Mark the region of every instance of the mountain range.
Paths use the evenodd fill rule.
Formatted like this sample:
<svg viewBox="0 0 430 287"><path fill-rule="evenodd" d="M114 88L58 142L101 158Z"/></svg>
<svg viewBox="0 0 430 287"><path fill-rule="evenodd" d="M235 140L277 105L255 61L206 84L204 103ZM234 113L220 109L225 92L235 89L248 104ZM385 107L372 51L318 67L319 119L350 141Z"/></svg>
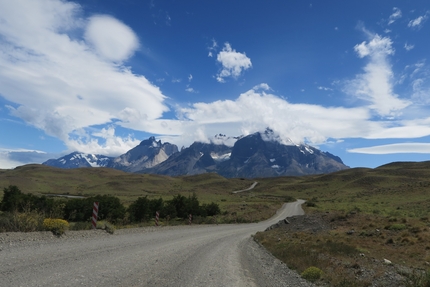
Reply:
<svg viewBox="0 0 430 287"><path fill-rule="evenodd" d="M344 164L340 158L327 152L323 152L306 144L296 145L292 143L285 144L281 143L280 139L276 138L271 130L267 128L266 132L258 132L247 136L234 138L235 142L233 146L225 145L233 139L221 134L215 136L213 140L207 143L195 142L187 148L183 148L179 151L176 145L162 142L154 137L144 140L137 146L126 153L117 157L109 157L102 155L95 155L76 152L57 159L51 159L43 163L45 165L63 168L96 167L103 167L112 168L128 172L159 174L173 176L190 175L215 172L227 178L241 177L246 178L285 176L298 176L303 175L328 173L350 168Z"/></svg>

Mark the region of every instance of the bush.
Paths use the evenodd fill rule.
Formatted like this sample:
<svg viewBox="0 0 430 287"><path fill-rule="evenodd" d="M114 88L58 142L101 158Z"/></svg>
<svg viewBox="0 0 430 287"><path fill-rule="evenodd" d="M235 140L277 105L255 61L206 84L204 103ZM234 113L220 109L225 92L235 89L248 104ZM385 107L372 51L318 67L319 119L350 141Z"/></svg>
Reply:
<svg viewBox="0 0 430 287"><path fill-rule="evenodd" d="M57 219L46 218L43 222L43 226L45 230L52 231L54 235L60 236L61 235L69 228L69 223L66 221L62 219Z"/></svg>
<svg viewBox="0 0 430 287"><path fill-rule="evenodd" d="M309 281L314 282L318 280L322 275L322 270L316 267L312 267L314 266L308 268L301 273L302 278L303 278Z"/></svg>
<svg viewBox="0 0 430 287"><path fill-rule="evenodd" d="M147 197L146 196L144 197L140 197L129 206L128 211L130 216L130 220L133 222L140 222L149 218L149 201Z"/></svg>
<svg viewBox="0 0 430 287"><path fill-rule="evenodd" d="M131 222L140 222L148 220L151 218L155 217L155 213L158 211L161 217L165 217L170 214L165 214L165 206L164 202L162 198L149 200L146 195L145 197L140 197L129 206L128 211L130 218ZM176 217L176 212L175 215Z"/></svg>
<svg viewBox="0 0 430 287"><path fill-rule="evenodd" d="M54 206L54 200L45 196L37 196L30 194L24 194L17 186L11 185L7 188L4 188L3 192L4 194L1 202L0 203L0 210L7 212L14 212L16 211L21 212L25 212L37 210L37 211L47 213L52 213Z"/></svg>
<svg viewBox="0 0 430 287"><path fill-rule="evenodd" d="M126 210L117 197L108 195L96 195L98 196L91 197L84 199L71 199L66 202L64 210L64 214L67 219L71 221L85 221L89 220L92 216L93 206L94 202L99 202L98 219L103 220L108 219L114 222L122 220L125 216Z"/></svg>
<svg viewBox="0 0 430 287"><path fill-rule="evenodd" d="M12 212L6 212L0 215L0 232L30 232L43 230L43 220L44 216L42 214L35 211L29 211L24 213Z"/></svg>
<svg viewBox="0 0 430 287"><path fill-rule="evenodd" d="M212 216L217 215L221 213L219 206L219 205L213 202L209 203L211 204L203 204L202 206L202 210L203 208L207 216Z"/></svg>
<svg viewBox="0 0 430 287"><path fill-rule="evenodd" d="M114 233L116 229L114 225L106 221L98 221L97 224L96 228L104 230L109 233L112 234Z"/></svg>

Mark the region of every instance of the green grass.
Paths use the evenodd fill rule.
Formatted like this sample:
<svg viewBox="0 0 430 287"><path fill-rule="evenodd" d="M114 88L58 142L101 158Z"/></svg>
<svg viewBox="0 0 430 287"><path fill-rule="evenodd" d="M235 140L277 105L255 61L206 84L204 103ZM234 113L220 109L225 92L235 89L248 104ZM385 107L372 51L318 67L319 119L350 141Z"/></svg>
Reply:
<svg viewBox="0 0 430 287"><path fill-rule="evenodd" d="M428 195L430 188L430 162L401 162L388 164L375 169L359 168L345 170L330 174L295 177L262 178L254 179L227 179L213 173L191 176L172 177L148 174L133 174L105 168L85 168L66 170L40 165L25 165L12 170L0 170L0 188L16 184L22 191L38 195L51 193L90 196L100 194L107 194L119 197L126 206L141 196L147 196L151 199L161 197L167 201L177 194L187 196L195 192L201 203L217 202L223 210L247 216L266 205L271 209L286 201L291 201L295 198L310 200L316 205L307 209L311 211L346 211L356 210L366 213L387 216L399 216L417 218L429 216L430 202ZM248 188L255 180L259 183L253 190L231 195L232 191ZM246 204L244 209L242 203Z"/></svg>

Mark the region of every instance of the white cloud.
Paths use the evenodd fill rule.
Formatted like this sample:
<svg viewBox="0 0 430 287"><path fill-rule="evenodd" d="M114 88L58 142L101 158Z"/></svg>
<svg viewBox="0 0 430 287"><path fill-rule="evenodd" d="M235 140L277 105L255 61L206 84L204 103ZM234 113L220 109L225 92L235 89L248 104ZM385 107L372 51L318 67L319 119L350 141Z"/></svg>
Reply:
<svg viewBox="0 0 430 287"><path fill-rule="evenodd" d="M99 55L111 61L121 62L129 58L139 46L139 42L137 37L133 31L127 26L113 17L104 15L98 15L90 18L85 32L85 40L92 45Z"/></svg>
<svg viewBox="0 0 430 287"><path fill-rule="evenodd" d="M124 153L129 150L139 145L140 141L131 136L125 137L120 137L115 135L115 128L111 126L98 131L96 131L89 133L83 130L80 131L80 135L75 139L69 139L68 143L68 147L70 152L77 151L81 151L86 153L97 154L101 154L109 156L117 156Z"/></svg>
<svg viewBox="0 0 430 287"><path fill-rule="evenodd" d="M208 57L213 57L213 55L216 50L218 46L217 41L216 43L215 39L212 39L212 43L208 48L209 52L208 53Z"/></svg>
<svg viewBox="0 0 430 287"><path fill-rule="evenodd" d="M418 17L412 20L408 23L408 27L413 28L415 28L420 29L422 26L428 19L429 12L428 11L425 15L421 16Z"/></svg>
<svg viewBox="0 0 430 287"><path fill-rule="evenodd" d="M371 154L387 154L410 153L415 153L430 154L430 143L398 143L396 144L381 145L377 146L360 148L353 149L349 149L348 152L354 153Z"/></svg>
<svg viewBox="0 0 430 287"><path fill-rule="evenodd" d="M409 51L413 49L415 46L411 44L405 43L404 46L405 50Z"/></svg>
<svg viewBox="0 0 430 287"><path fill-rule="evenodd" d="M194 88L190 87L189 87L188 87L184 90L191 93L197 93L196 89L195 91Z"/></svg>
<svg viewBox="0 0 430 287"><path fill-rule="evenodd" d="M402 17L402 13L400 9L396 7L393 8L393 12L390 16L388 21L388 25L389 25L393 24L396 20Z"/></svg>
<svg viewBox="0 0 430 287"><path fill-rule="evenodd" d="M253 90L261 90L259 89L267 91L271 90L270 86L266 83L262 83L253 87Z"/></svg>
<svg viewBox="0 0 430 287"><path fill-rule="evenodd" d="M142 122L159 118L169 109L164 103L165 97L158 88L152 84L143 76L134 74L130 69L118 63L130 57L137 47L138 41L129 27L109 16L95 16L87 20L81 17L81 9L78 4L57 0L18 0L0 2L0 84L0 94L7 100L16 104L15 108L9 107L10 112L28 123L65 142L67 146L74 148L76 140L70 140L77 135L75 131L117 120L119 125L132 123L137 126ZM100 31L102 25L109 34ZM121 148L121 142L112 142Z"/></svg>
<svg viewBox="0 0 430 287"><path fill-rule="evenodd" d="M329 91L333 91L333 89L331 88L326 87L322 86L319 86L318 89L320 90Z"/></svg>
<svg viewBox="0 0 430 287"><path fill-rule="evenodd" d="M188 77L189 82L191 82L193 78L192 74L191 73Z"/></svg>
<svg viewBox="0 0 430 287"><path fill-rule="evenodd" d="M242 71L246 70L252 67L251 59L247 57L245 53L236 52L236 50L232 49L230 43L226 43L223 49L217 56L217 61L221 63L223 69L217 75L217 82L225 82L225 78L229 77L238 78L242 72Z"/></svg>
<svg viewBox="0 0 430 287"><path fill-rule="evenodd" d="M27 164L37 163L41 163L51 158L52 154L51 155L41 151L36 150L20 149L10 149L0 148L0 168L5 169L10 169L19 166Z"/></svg>
<svg viewBox="0 0 430 287"><path fill-rule="evenodd" d="M0 169L11 169L24 164L30 163L31 162L23 163L15 160L11 160L9 156L9 153L5 152L0 152Z"/></svg>
<svg viewBox="0 0 430 287"><path fill-rule="evenodd" d="M382 37L376 34L371 36L371 39L355 46L354 49L360 58L369 58L369 61L364 68L364 73L357 76L354 80L348 81L344 91L370 103L369 107L381 116L392 116L411 104L408 100L399 99L398 95L393 92L393 74L391 66L389 63L389 57L395 53L392 47L392 40L388 37Z"/></svg>
<svg viewBox="0 0 430 287"><path fill-rule="evenodd" d="M367 122L370 116L366 108L362 108L322 107L317 105L297 104L292 104L274 95L252 89L240 95L235 101L227 100L208 103L195 103L189 108L180 109L184 122L194 123L207 126L216 126L220 128L212 134L222 132L230 135L236 135L240 133L250 133L270 127L279 134L286 143L290 139L297 143L305 141L312 143L322 143L328 138L339 138L357 135L366 136L379 125ZM227 128L230 132L225 131L220 127Z"/></svg>

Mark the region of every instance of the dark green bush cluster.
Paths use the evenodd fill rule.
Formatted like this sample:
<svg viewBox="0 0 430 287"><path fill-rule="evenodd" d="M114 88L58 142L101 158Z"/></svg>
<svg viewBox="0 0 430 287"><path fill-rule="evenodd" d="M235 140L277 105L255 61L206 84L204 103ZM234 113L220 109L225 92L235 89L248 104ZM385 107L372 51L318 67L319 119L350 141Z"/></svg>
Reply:
<svg viewBox="0 0 430 287"><path fill-rule="evenodd" d="M64 218L68 220L73 222L82 221L88 221L92 217L93 207L94 202L99 202L98 219L103 220L107 220L113 222L118 222L124 219L126 213L126 209L117 197L108 195L97 195L97 196L80 199L69 199L66 203L64 209Z"/></svg>
<svg viewBox="0 0 430 287"><path fill-rule="evenodd" d="M140 197L130 205L128 211L130 216L130 220L136 222L144 221L154 217L157 210L160 214L160 217L165 218L180 218L187 219L190 213L194 217L199 216L203 217L216 215L221 213L218 204L214 203L200 205L200 204L195 193L191 196L187 197L179 194L174 196L172 200L165 201L161 198L157 199L149 199L146 197Z"/></svg>
<svg viewBox="0 0 430 287"><path fill-rule="evenodd" d="M213 216L221 213L219 205L215 203L205 204L201 205L195 193L191 196L186 197L179 194L175 196L170 200L165 201L161 198L157 199L149 199L146 197L140 197L126 209L117 197L108 195L99 195L82 199L55 199L23 193L15 186L10 186L4 189L4 195L0 205L0 223L0 231L30 231L43 230L42 222L44 218L51 218L64 219L72 223L69 229L77 229L81 228L88 229L88 225L81 226L79 223L84 222L90 222L92 215L94 202L99 202L98 219L108 222L118 223L147 221L155 217L155 213L158 211L161 218L178 218L187 219L190 213L195 218L203 218L209 216Z"/></svg>
<svg viewBox="0 0 430 287"><path fill-rule="evenodd" d="M52 213L55 209L56 202L52 199L45 196L37 196L30 194L26 194L22 193L20 189L16 186L11 186L3 189L3 198L0 204L0 210L6 212L21 212L25 211L28 212L36 210L43 213L48 214Z"/></svg>

